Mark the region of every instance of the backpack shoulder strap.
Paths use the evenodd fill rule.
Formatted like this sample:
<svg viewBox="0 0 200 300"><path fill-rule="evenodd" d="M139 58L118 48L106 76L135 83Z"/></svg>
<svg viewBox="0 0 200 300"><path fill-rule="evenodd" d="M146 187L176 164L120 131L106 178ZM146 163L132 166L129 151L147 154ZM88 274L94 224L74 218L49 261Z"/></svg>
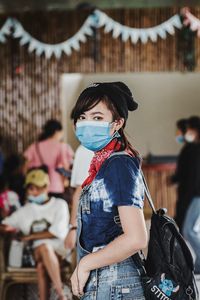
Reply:
<svg viewBox="0 0 200 300"><path fill-rule="evenodd" d="M156 210L151 196L146 180L142 171L141 172L144 185L145 193L150 206L154 214L155 213L156 215Z"/></svg>
<svg viewBox="0 0 200 300"><path fill-rule="evenodd" d="M35 145L36 151L37 153L41 164L45 164L44 163L39 147L39 143L37 141Z"/></svg>

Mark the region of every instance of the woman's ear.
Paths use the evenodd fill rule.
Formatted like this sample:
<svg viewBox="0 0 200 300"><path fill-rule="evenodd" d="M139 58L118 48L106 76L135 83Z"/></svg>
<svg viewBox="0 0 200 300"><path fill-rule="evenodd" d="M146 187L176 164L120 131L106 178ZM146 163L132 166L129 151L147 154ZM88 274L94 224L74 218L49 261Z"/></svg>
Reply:
<svg viewBox="0 0 200 300"><path fill-rule="evenodd" d="M124 121L124 118L121 118L115 121L116 124L115 129L117 131L121 128L123 127L125 119Z"/></svg>

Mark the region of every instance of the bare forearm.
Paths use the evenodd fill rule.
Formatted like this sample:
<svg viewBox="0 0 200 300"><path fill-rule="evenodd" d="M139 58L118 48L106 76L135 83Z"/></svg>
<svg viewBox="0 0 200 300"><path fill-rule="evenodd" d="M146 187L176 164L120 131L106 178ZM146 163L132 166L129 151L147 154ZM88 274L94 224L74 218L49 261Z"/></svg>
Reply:
<svg viewBox="0 0 200 300"><path fill-rule="evenodd" d="M33 233L29 235L24 237L25 240L37 240L44 239L48 238L47 239L51 238L55 238L55 236L48 231L43 232Z"/></svg>
<svg viewBox="0 0 200 300"><path fill-rule="evenodd" d="M0 224L0 233L13 232L17 231L16 230L15 228L9 225L4 224Z"/></svg>
<svg viewBox="0 0 200 300"><path fill-rule="evenodd" d="M70 224L74 225L75 227L77 224L77 214L79 202L80 197L82 189L80 185L79 187L77 187L74 193L72 201L72 206L70 218Z"/></svg>
<svg viewBox="0 0 200 300"><path fill-rule="evenodd" d="M134 254L143 248L143 246L141 243L141 239L137 241L138 240L134 240L134 238L124 234L120 235L120 236L110 243L104 248L94 253L92 253L84 257L80 262L85 270L90 271L94 269L96 269L109 265L122 261L127 258Z"/></svg>

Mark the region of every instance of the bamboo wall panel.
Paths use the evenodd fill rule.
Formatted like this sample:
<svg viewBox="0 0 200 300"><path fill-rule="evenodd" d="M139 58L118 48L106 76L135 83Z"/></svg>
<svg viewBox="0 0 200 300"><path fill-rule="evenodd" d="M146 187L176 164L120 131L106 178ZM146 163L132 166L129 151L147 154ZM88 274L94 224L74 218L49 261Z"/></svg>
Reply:
<svg viewBox="0 0 200 300"><path fill-rule="evenodd" d="M175 213L175 207L177 195L176 190L176 186L174 185L170 185L168 184L169 180L170 177L174 174L176 166L175 164L171 165L169 164L165 164L167 165L160 166L146 165L143 166L143 170L144 174L145 177L156 209L163 208L167 208L167 212L169 216L174 217ZM150 207L148 201L145 201L145 205L144 209L145 215L147 219L150 218L152 212Z"/></svg>
<svg viewBox="0 0 200 300"><path fill-rule="evenodd" d="M177 51L179 42L179 35L171 36L167 36L166 40L158 39L157 43L148 42L145 46L139 42L134 46L130 41L123 43L120 38L114 40L111 33L105 34L102 29L96 30L93 37L89 37L86 43L82 44L79 52L73 51L71 56L62 55L61 59L57 60L53 57L48 61L44 56L38 57L33 53L28 53L27 46L21 47L17 41L8 37L8 42L4 44L0 44L0 132L4 139L4 148L6 152L17 151L23 151L36 137L42 125L48 118L53 117L60 118L60 106L59 101L60 97L59 84L60 75L63 73L74 72L84 73L103 72L133 72L186 71L185 67L179 54ZM32 13L20 14L13 16L18 19L29 33L41 41L49 43L57 43L65 40L75 34L82 24L90 12L86 11L68 11L64 12ZM145 9L107 10L106 13L111 17L123 24L133 27L145 27L154 26L166 20L179 11L178 8L164 8L160 9ZM196 71L200 70L200 39L196 39ZM3 14L0 19L0 27L8 16ZM200 18L200 9L193 9L193 13Z"/></svg>

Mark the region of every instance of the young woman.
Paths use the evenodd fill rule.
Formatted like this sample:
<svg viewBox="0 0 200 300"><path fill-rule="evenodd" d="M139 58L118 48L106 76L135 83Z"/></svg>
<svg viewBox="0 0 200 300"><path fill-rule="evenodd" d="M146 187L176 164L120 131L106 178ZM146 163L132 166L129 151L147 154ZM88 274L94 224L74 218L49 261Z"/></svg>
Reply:
<svg viewBox="0 0 200 300"><path fill-rule="evenodd" d="M58 120L51 119L46 122L43 128L43 130L37 142L31 144L25 152L24 155L27 161L27 168L30 169L34 167L39 167L42 165L46 165L48 168L49 177L50 177L49 195L59 198L63 198L64 188L64 181L61 175L57 172L56 168L62 167L67 170L69 170L72 163L74 154L72 148L67 144L61 142L63 137L63 130L62 125Z"/></svg>
<svg viewBox="0 0 200 300"><path fill-rule="evenodd" d="M129 88L121 82L112 82L108 83L97 83L90 86L81 93L72 112L72 117L75 125L76 135L84 147L96 152L90 166L89 176L83 184L83 190L81 195L78 216L78 238L77 242L78 258L78 264L71 278L73 294L83 299L107 300L112 299L130 299L145 300L141 278L143 270L138 263L139 257L137 253L140 249L145 248L147 244L147 236L143 212L144 187L140 170L141 165L139 156L128 141L124 133L124 129L128 116L128 112L136 109L138 105L134 100Z"/></svg>

